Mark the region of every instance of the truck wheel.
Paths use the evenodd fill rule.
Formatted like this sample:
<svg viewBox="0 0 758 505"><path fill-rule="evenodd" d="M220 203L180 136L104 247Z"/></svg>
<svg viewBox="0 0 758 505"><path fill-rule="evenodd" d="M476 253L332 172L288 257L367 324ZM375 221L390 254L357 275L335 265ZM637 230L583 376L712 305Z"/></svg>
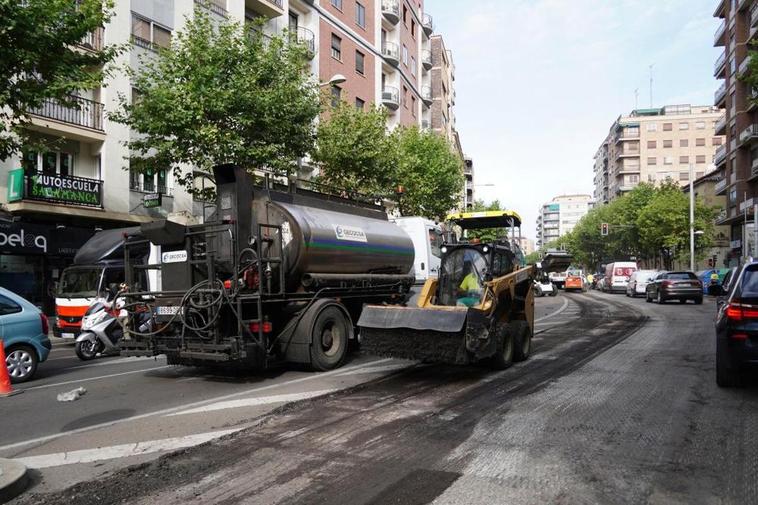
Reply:
<svg viewBox="0 0 758 505"><path fill-rule="evenodd" d="M528 359L531 353L532 337L532 333L531 329L526 321L514 321L509 324L509 329L514 337L514 342L513 361L518 362Z"/></svg>
<svg viewBox="0 0 758 505"><path fill-rule="evenodd" d="M726 341L721 339L717 339L716 360L716 381L718 386L723 388L730 387L738 387L742 385L740 370L732 364L732 360L729 354Z"/></svg>
<svg viewBox="0 0 758 505"><path fill-rule="evenodd" d="M310 332L310 355L312 368L319 371L325 371L337 368L341 365L346 355L349 341L352 334L352 325L344 310L335 302L328 300L324 300L315 303L310 308L299 325L299 329Z"/></svg>
<svg viewBox="0 0 758 505"><path fill-rule="evenodd" d="M510 324L498 326L498 344L496 353L490 360L491 368L498 370L504 370L512 365L514 354L514 336Z"/></svg>

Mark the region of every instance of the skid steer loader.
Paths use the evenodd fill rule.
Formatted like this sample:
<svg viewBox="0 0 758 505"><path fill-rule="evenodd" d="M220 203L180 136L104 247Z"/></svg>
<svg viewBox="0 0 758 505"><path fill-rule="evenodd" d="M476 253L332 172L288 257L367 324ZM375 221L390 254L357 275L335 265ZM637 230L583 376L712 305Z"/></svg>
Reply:
<svg viewBox="0 0 758 505"><path fill-rule="evenodd" d="M569 255L555 255L544 258L541 265L523 265L523 256L518 246L516 228L520 232L521 218L516 212L502 210L453 214L448 217L448 222L463 231L495 228L500 231L499 238L487 243L471 240L454 240L452 232L441 248L442 255L439 276L426 281L415 306L370 305L365 307L358 322L362 350L373 355L464 365L486 360L495 369L505 369L513 362L527 359L531 352L531 342L534 330L534 297L532 285L539 270L557 270L568 267Z"/></svg>

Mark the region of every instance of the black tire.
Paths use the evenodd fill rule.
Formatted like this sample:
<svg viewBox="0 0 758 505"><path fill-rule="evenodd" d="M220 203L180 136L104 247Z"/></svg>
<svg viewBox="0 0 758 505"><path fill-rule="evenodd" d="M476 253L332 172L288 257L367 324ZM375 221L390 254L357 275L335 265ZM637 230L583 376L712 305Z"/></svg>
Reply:
<svg viewBox="0 0 758 505"><path fill-rule="evenodd" d="M532 330L526 321L514 321L509 324L511 333L514 337L513 362L520 362L528 359L531 353L532 345Z"/></svg>
<svg viewBox="0 0 758 505"><path fill-rule="evenodd" d="M680 304L685 304L687 303L687 299L683 298L678 300Z"/></svg>
<svg viewBox="0 0 758 505"><path fill-rule="evenodd" d="M514 356L514 337L509 323L505 325L499 326L497 338L498 338L497 351L495 355L490 358L490 364L493 369L498 370L503 370L508 368L512 365Z"/></svg>
<svg viewBox="0 0 758 505"><path fill-rule="evenodd" d="M6 358L6 366L12 383L21 383L30 380L36 372L38 365L38 357L36 351L31 347L23 345L12 346L5 350Z"/></svg>
<svg viewBox="0 0 758 505"><path fill-rule="evenodd" d="M738 387L742 386L741 373L740 369L734 365L728 351L728 344L725 340L717 339L716 360L716 381L718 386L723 388L730 387Z"/></svg>
<svg viewBox="0 0 758 505"><path fill-rule="evenodd" d="M661 294L660 289L657 293L656 298L656 302L657 304L661 304L665 303L666 300L665 299Z"/></svg>
<svg viewBox="0 0 758 505"><path fill-rule="evenodd" d="M646 291L645 296L645 300L647 303L651 303L652 301L650 297L649 292Z"/></svg>
<svg viewBox="0 0 758 505"><path fill-rule="evenodd" d="M700 305L703 303L703 297L697 297L699 298L695 298L694 301L695 304Z"/></svg>
<svg viewBox="0 0 758 505"><path fill-rule="evenodd" d="M311 306L298 326L309 333L310 347L310 363L313 370L322 371L332 370L341 366L346 356L349 342L352 337L353 326L345 310L336 301L328 300L320 300Z"/></svg>
<svg viewBox="0 0 758 505"><path fill-rule="evenodd" d="M554 297L558 295L558 293L557 288L554 288L549 294L549 296Z"/></svg>
<svg viewBox="0 0 758 505"><path fill-rule="evenodd" d="M93 359L100 353L102 349L102 345L99 340L94 342L87 340L83 340L76 343L75 348L76 355L83 361L88 361Z"/></svg>

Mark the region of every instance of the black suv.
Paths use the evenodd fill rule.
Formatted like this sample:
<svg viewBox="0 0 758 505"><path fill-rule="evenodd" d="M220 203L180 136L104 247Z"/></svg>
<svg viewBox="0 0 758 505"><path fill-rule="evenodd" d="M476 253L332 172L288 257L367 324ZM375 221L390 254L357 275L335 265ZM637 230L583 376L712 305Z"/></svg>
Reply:
<svg viewBox="0 0 758 505"><path fill-rule="evenodd" d="M725 279L721 296L718 300L718 311L716 321L717 348L716 353L716 374L717 384L722 387L740 386L742 382L742 371L747 365L758 364L758 262L752 262L729 274L729 280Z"/></svg>

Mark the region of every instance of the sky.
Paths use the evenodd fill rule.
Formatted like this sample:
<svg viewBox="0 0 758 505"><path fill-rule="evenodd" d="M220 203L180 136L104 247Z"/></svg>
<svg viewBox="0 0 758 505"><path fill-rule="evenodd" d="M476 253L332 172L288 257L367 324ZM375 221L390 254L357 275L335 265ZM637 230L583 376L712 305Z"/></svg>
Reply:
<svg viewBox="0 0 758 505"><path fill-rule="evenodd" d="M635 88L638 92L638 108L650 107L650 68L653 64L653 107L673 104L712 105L717 84L712 68L721 48L712 47L718 20L713 15L717 0L484 0L473 2L457 0L425 0L425 11L433 16L436 32L442 34L456 66L456 121L464 152L474 160L475 184L494 184L494 187L475 187L476 196L488 202L498 198L504 207L520 212L523 220L522 234L535 239L535 223L540 205L561 194L593 193L593 157L617 116L635 109Z"/></svg>

